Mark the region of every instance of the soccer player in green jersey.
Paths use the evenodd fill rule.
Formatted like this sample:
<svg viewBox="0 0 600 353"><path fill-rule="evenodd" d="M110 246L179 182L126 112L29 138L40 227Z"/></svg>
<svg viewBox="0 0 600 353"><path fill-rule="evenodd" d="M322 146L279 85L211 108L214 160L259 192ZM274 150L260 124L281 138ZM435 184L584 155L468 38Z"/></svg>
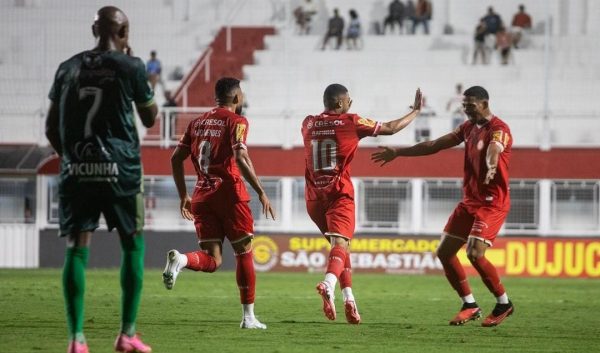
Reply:
<svg viewBox="0 0 600 353"><path fill-rule="evenodd" d="M88 349L83 332L85 277L91 234L97 228L100 214L105 216L109 230L117 228L122 248L121 277L122 299L121 303L122 325L114 346L117 352L151 352L151 348L143 343L136 334L135 323L142 290L144 249L142 232L144 216L142 189L142 170L139 141L132 102L134 102L144 127L152 127L158 111L153 99L153 90L148 86L144 63L138 58L130 56L128 41L129 25L127 16L118 8L109 6L98 10L92 29L97 44L94 48L75 55L59 65L49 97L51 101L46 123L46 135L61 159L59 190L59 202L60 236L67 236L67 247L63 273L63 290L65 299L69 338L68 353L87 353Z"/></svg>

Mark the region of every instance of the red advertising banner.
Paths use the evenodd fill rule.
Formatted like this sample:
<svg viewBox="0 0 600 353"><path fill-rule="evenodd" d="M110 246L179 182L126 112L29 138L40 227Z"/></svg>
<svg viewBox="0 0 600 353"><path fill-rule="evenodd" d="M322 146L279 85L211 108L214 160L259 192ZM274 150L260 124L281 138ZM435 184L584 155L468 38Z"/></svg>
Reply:
<svg viewBox="0 0 600 353"><path fill-rule="evenodd" d="M489 260L498 268L499 274L510 276L535 277L600 278L600 239L586 238L500 238L485 252ZM435 256L435 251L439 243L439 238L425 237L359 236L351 241L351 259L354 272L371 272L405 274L443 274L442 265ZM321 272L325 270L330 245L323 236L285 235L256 235L254 242L254 263L257 271L302 272ZM468 274L476 274L463 249L459 253L459 258Z"/></svg>

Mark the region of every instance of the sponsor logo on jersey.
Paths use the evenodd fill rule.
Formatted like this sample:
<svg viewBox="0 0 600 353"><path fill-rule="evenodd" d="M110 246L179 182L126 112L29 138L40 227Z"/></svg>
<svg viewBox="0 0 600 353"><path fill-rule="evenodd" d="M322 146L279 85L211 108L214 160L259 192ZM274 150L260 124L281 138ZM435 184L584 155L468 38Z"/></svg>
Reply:
<svg viewBox="0 0 600 353"><path fill-rule="evenodd" d="M344 126L345 124L345 122L341 120L318 120L314 122L314 126L315 128L326 127L333 127Z"/></svg>
<svg viewBox="0 0 600 353"><path fill-rule="evenodd" d="M239 142L243 142L246 130L246 124L237 124L236 127L236 141Z"/></svg>
<svg viewBox="0 0 600 353"><path fill-rule="evenodd" d="M204 120L199 120L198 125L206 125L221 126L225 126L225 120L217 119L202 119Z"/></svg>
<svg viewBox="0 0 600 353"><path fill-rule="evenodd" d="M359 118L357 121L357 123L368 127L374 127L376 124L376 122L370 119L366 118Z"/></svg>
<svg viewBox="0 0 600 353"><path fill-rule="evenodd" d="M314 124L312 119L310 119L309 121L308 119L307 125L307 129L311 129L313 127L313 123Z"/></svg>

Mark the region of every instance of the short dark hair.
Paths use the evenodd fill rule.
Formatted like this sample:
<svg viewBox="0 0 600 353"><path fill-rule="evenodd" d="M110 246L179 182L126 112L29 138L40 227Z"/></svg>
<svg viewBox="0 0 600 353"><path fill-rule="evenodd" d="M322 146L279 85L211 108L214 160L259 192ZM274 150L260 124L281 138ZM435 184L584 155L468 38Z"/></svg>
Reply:
<svg viewBox="0 0 600 353"><path fill-rule="evenodd" d="M222 103L226 103L232 100L234 96L233 92L237 89L239 89L239 85L240 81L238 79L230 77L223 77L216 82L215 87L215 96L217 101Z"/></svg>
<svg viewBox="0 0 600 353"><path fill-rule="evenodd" d="M469 97L473 97L479 100L489 100L489 95L488 93L483 87L479 86L473 86L464 91L463 95Z"/></svg>
<svg viewBox="0 0 600 353"><path fill-rule="evenodd" d="M334 108L334 106L337 102L337 98L341 95L348 93L348 91L346 87L340 84L330 84L325 90L323 96L324 105L328 108Z"/></svg>

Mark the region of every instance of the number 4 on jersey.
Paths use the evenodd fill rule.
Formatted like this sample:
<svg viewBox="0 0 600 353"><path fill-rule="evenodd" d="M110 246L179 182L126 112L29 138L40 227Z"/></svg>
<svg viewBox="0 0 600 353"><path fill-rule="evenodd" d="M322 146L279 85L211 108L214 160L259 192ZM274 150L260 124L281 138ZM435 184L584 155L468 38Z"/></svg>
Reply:
<svg viewBox="0 0 600 353"><path fill-rule="evenodd" d="M337 157L337 145L335 140L331 139L325 139L321 140L311 140L313 163L313 171L329 171L334 170L337 164L336 155Z"/></svg>

